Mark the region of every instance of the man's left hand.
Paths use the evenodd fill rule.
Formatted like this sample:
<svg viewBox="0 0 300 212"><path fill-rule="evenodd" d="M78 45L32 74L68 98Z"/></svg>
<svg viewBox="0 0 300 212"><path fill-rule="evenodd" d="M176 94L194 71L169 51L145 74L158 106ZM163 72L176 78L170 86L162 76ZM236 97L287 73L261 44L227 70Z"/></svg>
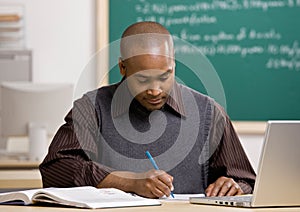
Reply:
<svg viewBox="0 0 300 212"><path fill-rule="evenodd" d="M231 178L224 177L220 177L213 183L208 186L205 192L207 196L229 196L240 195L244 193L243 191L237 183Z"/></svg>

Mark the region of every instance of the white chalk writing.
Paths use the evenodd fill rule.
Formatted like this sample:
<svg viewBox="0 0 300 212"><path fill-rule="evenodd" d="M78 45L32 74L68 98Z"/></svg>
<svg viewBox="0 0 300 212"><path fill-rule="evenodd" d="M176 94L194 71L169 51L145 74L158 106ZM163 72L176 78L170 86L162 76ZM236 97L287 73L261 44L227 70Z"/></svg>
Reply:
<svg viewBox="0 0 300 212"><path fill-rule="evenodd" d="M187 45L179 45L175 47L176 54L177 53L191 54L196 52L199 51L205 55L208 56L214 56L218 54L227 55L240 55L241 57L245 57L248 55L259 54L263 54L265 51L263 46L256 45L248 47L235 44L229 44L223 45L220 44L216 45L195 45L191 46Z"/></svg>
<svg viewBox="0 0 300 212"><path fill-rule="evenodd" d="M199 16L195 13L191 13L193 14L176 17L172 17L156 16L152 15L152 16L139 17L138 16L137 21L153 21L158 22L163 25L167 27L170 27L176 25L182 25L186 26L187 25L191 26L203 24L213 24L217 22L217 18L214 16L210 16L205 14L200 16Z"/></svg>
<svg viewBox="0 0 300 212"><path fill-rule="evenodd" d="M266 68L271 69L277 69L288 68L289 70L293 70L300 71L300 61L293 59L275 58L269 58L266 64Z"/></svg>
<svg viewBox="0 0 300 212"><path fill-rule="evenodd" d="M232 32L227 32L224 30L222 30L216 33L211 33L209 34L205 33L201 34L201 32L196 33L192 33L186 28L184 28L180 31L179 36L180 38L192 43L198 41L211 43L216 44L222 41L234 41L232 40L240 41L247 40L245 39L252 40L280 40L282 37L281 33L277 32L276 30L272 28L264 31L258 31L254 29L247 29L246 27L242 27L238 30L240 31Z"/></svg>
<svg viewBox="0 0 300 212"><path fill-rule="evenodd" d="M162 3L153 3L149 0L148 1L144 0L140 0L140 2L135 7L136 12L145 15L151 14L164 15L173 15L177 13L181 13L213 11L222 10L228 11L249 10L258 9L263 11L267 11L271 9L300 6L300 0L240 0L242 1L234 0L227 0L199 1L191 4L185 3L172 4Z"/></svg>
<svg viewBox="0 0 300 212"><path fill-rule="evenodd" d="M265 68L270 69L278 69L283 68L295 70L299 70L300 65L300 49L298 44L298 40L291 41L287 39L284 31L275 23L273 27L268 14L273 11L278 13L279 9L287 8L292 10L300 7L300 0L228 0L196 1L187 2L179 1L170 3L167 1L155 2L148 0L139 0L134 9L137 15L136 21L153 21L158 22L172 30L173 35L188 42L190 44L175 46L177 53L191 54L199 50L204 54L211 57L219 55L237 55L243 58L248 56L263 55L267 57L265 64ZM263 24L257 24L250 22L243 24L243 18L241 15L241 20L236 27L231 28L227 26L223 27L224 19L237 12L243 11L248 14L250 10L257 14L263 14L260 16L265 17ZM226 11L226 17L217 11ZM211 25L216 26L208 29L202 27L208 27ZM259 21L254 15L253 20ZM228 20L233 21L233 19Z"/></svg>

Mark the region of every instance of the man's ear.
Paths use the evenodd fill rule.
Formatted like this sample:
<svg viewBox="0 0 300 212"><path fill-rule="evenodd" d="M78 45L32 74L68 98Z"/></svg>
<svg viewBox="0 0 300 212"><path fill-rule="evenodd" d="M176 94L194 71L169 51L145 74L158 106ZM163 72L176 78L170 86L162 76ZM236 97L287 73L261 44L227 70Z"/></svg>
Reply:
<svg viewBox="0 0 300 212"><path fill-rule="evenodd" d="M121 59L123 58L119 58L119 62L118 63L121 75L124 76L126 75L126 67L123 60Z"/></svg>

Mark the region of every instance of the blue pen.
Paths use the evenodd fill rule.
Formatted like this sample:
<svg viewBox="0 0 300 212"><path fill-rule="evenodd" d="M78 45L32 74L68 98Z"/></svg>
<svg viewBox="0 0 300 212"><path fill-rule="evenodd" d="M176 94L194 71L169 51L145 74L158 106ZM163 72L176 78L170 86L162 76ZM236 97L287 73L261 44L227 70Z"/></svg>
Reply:
<svg viewBox="0 0 300 212"><path fill-rule="evenodd" d="M146 151L146 155L155 169L158 170L159 170L158 166L157 165L149 151ZM172 191L171 190L171 195L174 199L174 195Z"/></svg>

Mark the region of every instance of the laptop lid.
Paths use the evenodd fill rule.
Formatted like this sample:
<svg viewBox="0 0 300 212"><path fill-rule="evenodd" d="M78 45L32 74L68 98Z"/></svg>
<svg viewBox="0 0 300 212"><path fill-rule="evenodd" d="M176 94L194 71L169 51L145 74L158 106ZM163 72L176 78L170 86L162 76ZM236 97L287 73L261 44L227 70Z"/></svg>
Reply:
<svg viewBox="0 0 300 212"><path fill-rule="evenodd" d="M300 154L300 121L268 121L267 130L265 135L265 139L258 168L258 173L254 189L252 203L251 205L255 207L280 206L299 206L300 204Z"/></svg>

